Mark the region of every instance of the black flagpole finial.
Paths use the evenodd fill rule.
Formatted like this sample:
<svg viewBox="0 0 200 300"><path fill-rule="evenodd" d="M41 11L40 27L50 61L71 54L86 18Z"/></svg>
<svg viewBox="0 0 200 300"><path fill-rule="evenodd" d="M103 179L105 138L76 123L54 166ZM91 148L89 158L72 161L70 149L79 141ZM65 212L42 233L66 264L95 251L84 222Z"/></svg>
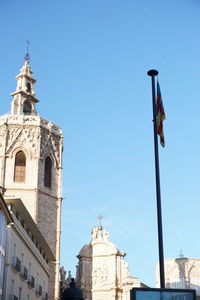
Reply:
<svg viewBox="0 0 200 300"><path fill-rule="evenodd" d="M160 73L156 70L152 69L153 70L150 70L146 73L150 76L156 76Z"/></svg>

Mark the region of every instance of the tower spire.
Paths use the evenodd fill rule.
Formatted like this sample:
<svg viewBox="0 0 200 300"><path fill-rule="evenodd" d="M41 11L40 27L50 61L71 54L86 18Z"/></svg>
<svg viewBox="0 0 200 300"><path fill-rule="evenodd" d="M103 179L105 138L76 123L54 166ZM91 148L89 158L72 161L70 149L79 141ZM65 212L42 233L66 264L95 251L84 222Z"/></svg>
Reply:
<svg viewBox="0 0 200 300"><path fill-rule="evenodd" d="M30 43L27 39L26 44L27 42L27 50L25 56L25 60L29 62L30 58L29 51L29 47Z"/></svg>
<svg viewBox="0 0 200 300"><path fill-rule="evenodd" d="M17 84L16 90L12 93L11 92L11 96L13 96L13 99L11 103L11 114L24 115L37 115L36 107L36 103L40 101L35 97L34 83L35 85L36 80L32 75L33 73L29 65L29 61L30 57L29 52L29 46L30 42L26 40L27 46L27 52L25 56L25 60L24 64L20 70L20 73L16 76Z"/></svg>

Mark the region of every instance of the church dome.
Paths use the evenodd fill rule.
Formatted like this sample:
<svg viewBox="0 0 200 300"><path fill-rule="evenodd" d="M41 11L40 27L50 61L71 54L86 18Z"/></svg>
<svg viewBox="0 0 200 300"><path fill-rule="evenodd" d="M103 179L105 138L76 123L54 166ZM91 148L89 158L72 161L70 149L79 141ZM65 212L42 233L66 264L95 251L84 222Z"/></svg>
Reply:
<svg viewBox="0 0 200 300"><path fill-rule="evenodd" d="M86 257L91 257L92 255L92 248L91 244L87 244L83 246L80 251L77 257L79 258Z"/></svg>
<svg viewBox="0 0 200 300"><path fill-rule="evenodd" d="M108 240L109 234L110 233L106 230L102 230L102 228L96 227L95 226L92 230L92 238L90 243L83 246L77 256L77 258L88 257L92 257L93 255L97 255L99 254L107 256L111 255L126 256L125 252L121 251L112 243Z"/></svg>

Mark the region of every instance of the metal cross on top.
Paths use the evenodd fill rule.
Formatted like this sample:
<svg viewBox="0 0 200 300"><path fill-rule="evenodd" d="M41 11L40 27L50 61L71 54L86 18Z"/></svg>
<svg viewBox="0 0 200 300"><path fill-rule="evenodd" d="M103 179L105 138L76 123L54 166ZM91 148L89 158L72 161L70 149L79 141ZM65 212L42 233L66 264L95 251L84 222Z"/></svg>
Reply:
<svg viewBox="0 0 200 300"><path fill-rule="evenodd" d="M104 216L100 215L98 216L99 222L99 224L98 229L101 230L103 229L101 221L102 221L103 217Z"/></svg>

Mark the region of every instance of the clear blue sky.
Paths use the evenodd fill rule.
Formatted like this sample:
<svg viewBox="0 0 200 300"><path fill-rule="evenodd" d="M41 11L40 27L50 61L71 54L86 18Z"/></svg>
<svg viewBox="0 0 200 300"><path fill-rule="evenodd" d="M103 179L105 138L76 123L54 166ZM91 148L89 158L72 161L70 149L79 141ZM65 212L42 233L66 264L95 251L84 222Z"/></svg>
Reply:
<svg viewBox="0 0 200 300"><path fill-rule="evenodd" d="M200 257L200 246L199 232L200 224L200 137L199 133L200 121L200 0L139 0L90 0L26 1L2 0L0 4L0 80L1 114L9 113L11 97L8 95L15 90L16 83L15 78L23 64L26 50L26 39L30 40L31 67L37 80L36 95L42 101L37 105L38 113L63 127L64 140L63 183L62 240L61 263L75 275L76 256L82 246L90 241L91 228L99 223L97 217L100 213L104 216L103 224L110 232L110 240L128 254L126 259L130 267L130 273L146 284L155 286L155 265L158 259L155 186L152 117L151 90L150 78L145 73L153 67L159 70L159 79L167 118L164 125L166 144L166 149L160 149L160 167L161 176L165 258L178 257L181 246L186 257Z"/></svg>

